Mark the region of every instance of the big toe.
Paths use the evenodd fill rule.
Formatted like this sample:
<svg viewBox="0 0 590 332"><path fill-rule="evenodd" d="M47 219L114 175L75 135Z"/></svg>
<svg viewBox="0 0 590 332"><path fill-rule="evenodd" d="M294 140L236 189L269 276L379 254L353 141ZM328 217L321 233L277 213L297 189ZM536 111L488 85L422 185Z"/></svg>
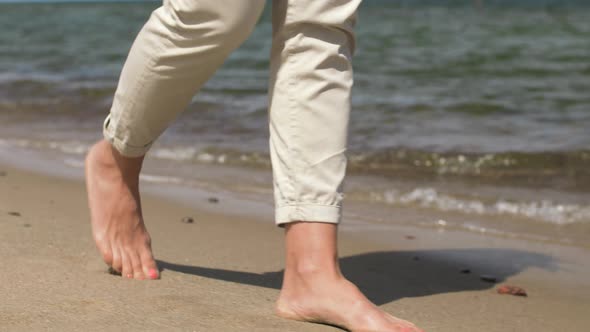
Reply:
<svg viewBox="0 0 590 332"><path fill-rule="evenodd" d="M153 280L161 278L158 267L151 251L152 250L146 250L140 253L140 257L142 269L143 274L148 278Z"/></svg>

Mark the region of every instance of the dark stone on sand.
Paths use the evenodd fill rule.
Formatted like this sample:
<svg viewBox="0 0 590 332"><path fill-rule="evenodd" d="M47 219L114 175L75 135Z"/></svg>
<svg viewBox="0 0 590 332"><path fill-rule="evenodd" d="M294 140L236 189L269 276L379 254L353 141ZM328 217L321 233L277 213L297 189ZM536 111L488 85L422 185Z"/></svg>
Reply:
<svg viewBox="0 0 590 332"><path fill-rule="evenodd" d="M218 203L219 201L219 199L215 197L210 197L208 200L209 203Z"/></svg>
<svg viewBox="0 0 590 332"><path fill-rule="evenodd" d="M526 297L528 296L525 290L522 288L515 286L506 285L502 285L497 288L497 293L502 294L506 294L510 295Z"/></svg>
<svg viewBox="0 0 590 332"><path fill-rule="evenodd" d="M480 275L480 280L485 281L483 282L495 283L497 280L498 279L494 276L490 275Z"/></svg>
<svg viewBox="0 0 590 332"><path fill-rule="evenodd" d="M31 226L31 224L27 224L29 223L25 224L24 223L23 227L28 228L32 227Z"/></svg>
<svg viewBox="0 0 590 332"><path fill-rule="evenodd" d="M8 212L8 215L19 217L22 215L20 213L15 211L10 211L12 212Z"/></svg>
<svg viewBox="0 0 590 332"><path fill-rule="evenodd" d="M416 237L412 235L406 235L405 238L409 240L414 240Z"/></svg>
<svg viewBox="0 0 590 332"><path fill-rule="evenodd" d="M181 220L182 223L190 224L194 223L194 219L191 217L183 217Z"/></svg>
<svg viewBox="0 0 590 332"><path fill-rule="evenodd" d="M460 273L464 274L468 274L472 272L471 271L470 269L464 269L460 270Z"/></svg>

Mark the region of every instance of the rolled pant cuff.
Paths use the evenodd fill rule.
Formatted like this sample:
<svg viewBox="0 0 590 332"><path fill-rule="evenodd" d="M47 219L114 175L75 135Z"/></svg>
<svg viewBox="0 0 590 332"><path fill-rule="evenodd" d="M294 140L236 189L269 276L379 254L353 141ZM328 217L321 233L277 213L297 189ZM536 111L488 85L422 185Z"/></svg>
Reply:
<svg viewBox="0 0 590 332"><path fill-rule="evenodd" d="M288 205L277 207L275 211L275 222L277 226L283 226L288 223L297 222L317 222L338 224L341 219L341 206L322 205L312 204L294 204L292 205Z"/></svg>
<svg viewBox="0 0 590 332"><path fill-rule="evenodd" d="M109 132L109 131L106 127L103 131L103 136L113 147L116 150L122 155L126 157L139 157L145 155L150 149L151 145L143 147L138 147L130 146L123 141L119 139Z"/></svg>

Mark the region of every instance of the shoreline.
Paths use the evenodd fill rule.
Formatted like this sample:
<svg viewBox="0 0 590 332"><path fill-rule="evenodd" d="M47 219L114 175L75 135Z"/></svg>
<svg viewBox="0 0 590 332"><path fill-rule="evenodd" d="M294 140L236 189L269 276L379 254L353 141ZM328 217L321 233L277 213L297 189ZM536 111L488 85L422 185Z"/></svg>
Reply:
<svg viewBox="0 0 590 332"><path fill-rule="evenodd" d="M480 184L476 186L467 182L436 179L408 179L402 175L397 179L382 178L378 175L363 175L349 174L345 184L344 225L353 228L365 227L394 228L399 225L439 231L461 231L466 233L560 245L573 246L590 249L590 244L587 240L590 235L590 208L587 204L590 193L577 194L550 187L537 189L515 186ZM273 218L272 171L268 169L260 169L213 163L189 163L166 160L150 155L146 159L141 177L142 190L157 195L163 195L176 201L209 211L208 199L216 195L228 203L224 212L231 215L256 219ZM0 138L0 161L37 173L69 178L83 179L83 158L85 149L78 149L75 154L66 154L50 149L41 149L3 144Z"/></svg>
<svg viewBox="0 0 590 332"><path fill-rule="evenodd" d="M224 195L216 205L205 198L217 194L203 191L202 196L184 201L145 189L144 196L146 221L154 241L154 250L162 270L162 280L151 282L136 282L109 275L91 240L84 187L80 177L63 178L63 174L45 175L7 163L4 154L0 161L0 221L0 252L11 272L0 277L5 300L0 306L0 323L9 330L95 330L124 329L201 331L338 331L330 327L285 321L272 316L272 306L280 287L282 263L282 232L273 225L271 214L259 207L249 207L260 212L255 218L237 214L242 207ZM584 263L588 254L587 249L478 235L456 231L425 229L415 227L347 224L345 218L340 235L340 249L344 274L362 289L372 301L399 317L413 321L427 331L585 331L590 323L590 269ZM503 283L523 287L530 295L526 298L497 294L495 288ZM495 284L480 281L479 274L491 274L498 279ZM179 221L186 216L194 217L195 224L184 224ZM460 273L469 268L470 274Z"/></svg>

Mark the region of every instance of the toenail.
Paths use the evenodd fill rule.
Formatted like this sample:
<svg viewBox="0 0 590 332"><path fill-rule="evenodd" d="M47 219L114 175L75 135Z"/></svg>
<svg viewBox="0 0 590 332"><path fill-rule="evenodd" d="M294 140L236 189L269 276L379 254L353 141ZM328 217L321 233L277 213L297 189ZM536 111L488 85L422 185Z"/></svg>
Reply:
<svg viewBox="0 0 590 332"><path fill-rule="evenodd" d="M131 274L127 274L126 276L127 278L131 278L134 276Z"/></svg>
<svg viewBox="0 0 590 332"><path fill-rule="evenodd" d="M150 269L148 272L149 277L152 279L157 279L158 277L158 272L154 269Z"/></svg>

